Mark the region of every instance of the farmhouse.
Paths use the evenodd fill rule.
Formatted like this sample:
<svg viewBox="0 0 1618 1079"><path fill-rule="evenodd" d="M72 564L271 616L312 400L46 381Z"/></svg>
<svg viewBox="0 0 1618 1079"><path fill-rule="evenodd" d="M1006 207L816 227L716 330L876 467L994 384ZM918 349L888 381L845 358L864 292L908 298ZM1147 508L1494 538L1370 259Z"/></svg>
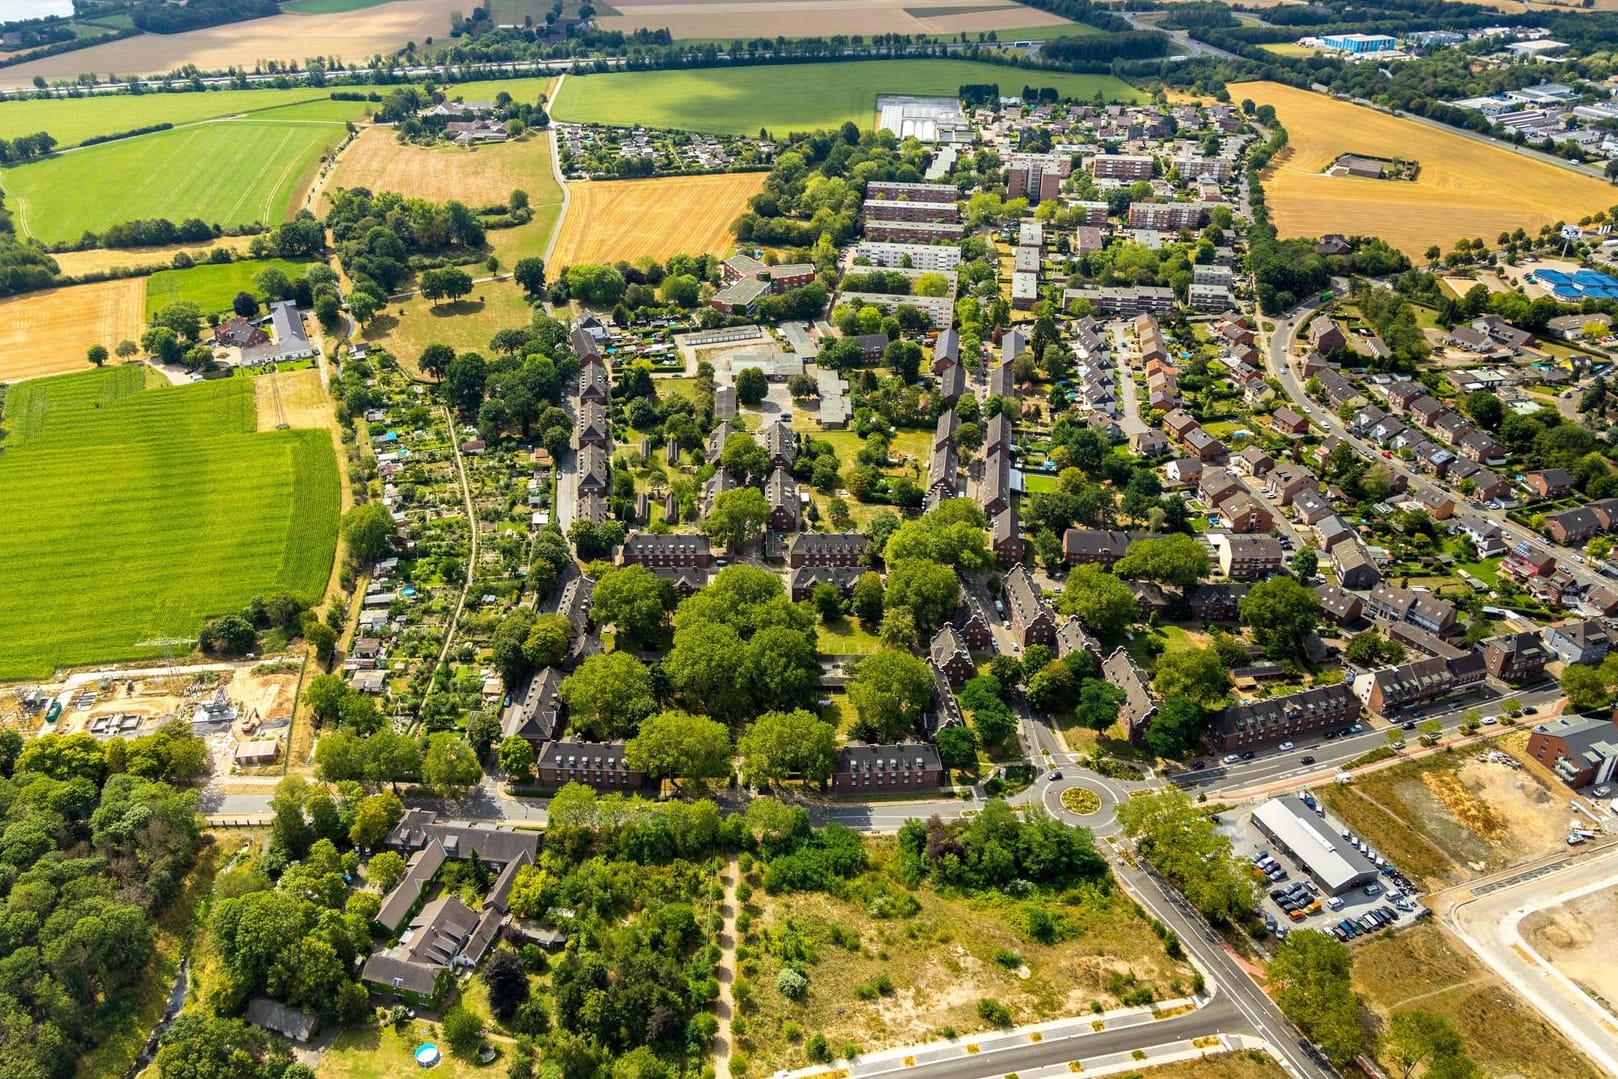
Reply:
<svg viewBox="0 0 1618 1079"><path fill-rule="evenodd" d="M280 301L270 306L270 319L273 330L273 339L269 342L243 348L241 362L249 367L313 357L317 351L307 337L302 320L293 301Z"/></svg>

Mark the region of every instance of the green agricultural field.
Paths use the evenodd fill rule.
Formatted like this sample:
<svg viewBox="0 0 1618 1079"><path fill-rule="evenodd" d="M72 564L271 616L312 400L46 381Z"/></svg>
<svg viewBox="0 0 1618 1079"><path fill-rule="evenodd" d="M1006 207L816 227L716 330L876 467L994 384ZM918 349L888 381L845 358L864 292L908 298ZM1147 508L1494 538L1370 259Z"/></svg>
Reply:
<svg viewBox="0 0 1618 1079"><path fill-rule="evenodd" d="M765 66L724 69L672 70L567 76L551 111L559 121L634 124L716 133L753 134L764 128L778 133L836 127L851 120L865 128L874 125L876 96L886 93L954 95L962 84L998 83L1006 93L1018 93L1024 85L1054 86L1062 93L1087 100L1099 93L1108 100L1136 101L1142 97L1137 90L1114 76L1032 71L971 61L922 59L793 65L788 69Z"/></svg>
<svg viewBox="0 0 1618 1079"><path fill-rule="evenodd" d="M163 123L182 124L311 102L340 107L340 113L312 118L348 120L360 116L370 106L365 102L332 102L329 89L301 88L171 93L120 94L77 98L30 99L0 102L0 139L45 130L57 139L59 149L77 145L85 139Z"/></svg>
<svg viewBox="0 0 1618 1079"><path fill-rule="evenodd" d="M20 232L48 243L78 239L85 231L98 232L110 225L138 219L166 218L177 222L192 217L227 226L260 222L271 224L287 219L310 181L322 152L340 142L345 132L342 123L297 119L291 110L281 120L235 119L207 123L86 148L0 172L0 181Z"/></svg>
<svg viewBox="0 0 1618 1079"><path fill-rule="evenodd" d="M0 680L45 677L54 667L153 656L163 649L139 642L194 635L206 618L240 609L252 597L285 590L313 600L323 592L334 556L340 497L337 468L329 433L312 429L257 433L252 381L233 378L184 386L146 385L146 368L120 366L15 385L6 397L0 458L0 517L13 523L0 537L0 564L6 567L0 598Z"/></svg>
<svg viewBox="0 0 1618 1079"><path fill-rule="evenodd" d="M255 276L271 267L280 268L292 281L302 277L314 260L260 259L217 264L205 263L186 269L163 270L149 277L147 287L146 314L148 318L167 304L179 302L193 302L203 314L228 311L236 295L243 290L263 299L254 285Z"/></svg>
<svg viewBox="0 0 1618 1079"><path fill-rule="evenodd" d="M507 92L515 101L530 103L537 102L552 80L545 77L497 80L485 80L452 84L441 87L447 98L452 100L492 102L501 91Z"/></svg>

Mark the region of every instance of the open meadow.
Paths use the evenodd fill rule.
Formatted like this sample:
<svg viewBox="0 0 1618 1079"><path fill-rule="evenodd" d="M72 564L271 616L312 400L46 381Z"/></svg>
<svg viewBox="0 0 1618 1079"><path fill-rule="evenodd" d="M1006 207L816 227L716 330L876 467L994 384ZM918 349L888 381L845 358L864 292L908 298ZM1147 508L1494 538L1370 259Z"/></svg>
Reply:
<svg viewBox="0 0 1618 1079"><path fill-rule="evenodd" d="M1087 100L1099 93L1108 100L1139 101L1140 92L1114 76L1032 71L963 60L917 59L711 69L649 71L568 76L556 96L551 115L563 121L663 127L713 133L755 134L762 128L778 133L838 127L847 120L869 128L876 120L876 97L881 94L939 94L954 96L962 84L999 84L1005 93L1019 93L1024 85L1053 86L1061 93Z"/></svg>
<svg viewBox="0 0 1618 1079"><path fill-rule="evenodd" d="M146 34L0 69L0 87L28 86L36 76L52 79L72 79L87 71L104 75L164 74L191 64L204 71L239 67L251 70L259 61L303 61L312 57L327 57L362 64L377 53L390 53L410 42L423 43L428 36L448 36L451 13L470 8L463 0L399 0L368 7L360 19L345 11L311 14L288 13L175 34Z"/></svg>
<svg viewBox="0 0 1618 1079"><path fill-rule="evenodd" d="M1610 185L1479 140L1273 82L1233 84L1232 99L1274 105L1289 142L1264 173L1265 195L1276 226L1283 238L1331 233L1377 235L1415 259L1434 243L1447 251L1458 238L1488 237L1523 226L1532 234L1543 224L1573 220L1618 202L1618 195ZM1348 152L1386 158L1398 157L1420 163L1420 174L1414 182L1325 175L1321 171L1339 156Z"/></svg>
<svg viewBox="0 0 1618 1079"><path fill-rule="evenodd" d="M150 316L170 303L187 302L194 303L204 315L229 311L235 296L244 290L263 300L254 283L257 275L270 268L280 269L292 282L302 277L315 259L273 259L242 260L229 263L208 263L184 269L169 269L153 274L146 283L146 316Z"/></svg>
<svg viewBox="0 0 1618 1079"><path fill-rule="evenodd" d="M256 117L215 121L103 144L5 170L0 176L20 233L48 243L77 240L85 231L99 232L110 225L144 218L166 218L176 222L193 217L227 226L259 222L273 224L289 218L314 175L322 154L342 140L346 131L340 121L300 118L296 106L272 120Z"/></svg>
<svg viewBox="0 0 1618 1079"><path fill-rule="evenodd" d="M646 3L622 2L613 5L619 14L602 16L597 20L603 29L630 32L638 28L668 29L675 39L726 39L895 33L913 35L950 35L1030 29L1031 34L1048 27L1075 28L1075 24L1053 14L1007 0L716 0L652 0Z"/></svg>
<svg viewBox="0 0 1618 1079"><path fill-rule="evenodd" d="M335 550L339 500L338 474L330 436L325 431L293 430L258 433L253 386L245 376L173 388L140 366L120 366L12 386L5 403L0 459L0 515L15 524L0 537L0 564L7 567L6 587L0 590L0 680L42 677L56 667L160 655L163 648L140 642L194 635L207 617L236 611L251 598L285 590L314 600L323 593Z"/></svg>
<svg viewBox="0 0 1618 1079"><path fill-rule="evenodd" d="M332 102L329 90L314 88L260 89L170 93L117 94L68 98L0 100L0 139L47 130L58 141L58 150L77 145L85 139L162 123L183 124L316 102L343 107L345 117L359 116L369 105L365 102Z"/></svg>
<svg viewBox="0 0 1618 1079"><path fill-rule="evenodd" d="M1518 1075L1528 1079L1594 1079L1601 1073L1550 1023L1437 924L1431 921L1398 932L1379 935L1354 944L1353 984L1368 1010L1383 1024L1395 1010L1418 1008L1443 1016L1452 1023L1484 1076Z"/></svg>
<svg viewBox="0 0 1618 1079"><path fill-rule="evenodd" d="M146 280L132 278L65 287L0 299L0 382L82 371L87 367L86 349L98 343L112 351L121 340L138 340L145 316Z"/></svg>
<svg viewBox="0 0 1618 1079"><path fill-rule="evenodd" d="M678 253L725 253L733 244L731 225L746 208L747 199L761 190L766 173L758 172L621 181L588 181L569 184L571 200L550 262L558 268L578 263L610 262L647 256L661 260Z"/></svg>
<svg viewBox="0 0 1618 1079"><path fill-rule="evenodd" d="M516 141L467 148L444 144L429 147L398 143L393 128L374 126L366 129L345 149L326 179L324 190L329 193L344 188L364 187L374 192L391 191L432 201L459 200L472 207L504 203L515 188L527 191L533 204L545 201L541 196L549 192L559 199L550 163L549 138L541 131Z"/></svg>

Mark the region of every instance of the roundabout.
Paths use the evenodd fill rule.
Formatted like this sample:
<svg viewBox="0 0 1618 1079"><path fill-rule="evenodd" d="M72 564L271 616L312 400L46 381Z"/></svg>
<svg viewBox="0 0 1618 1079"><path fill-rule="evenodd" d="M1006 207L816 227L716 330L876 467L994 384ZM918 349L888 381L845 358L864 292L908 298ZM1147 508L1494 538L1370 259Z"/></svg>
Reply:
<svg viewBox="0 0 1618 1079"><path fill-rule="evenodd" d="M1083 786L1071 786L1061 791L1060 800L1063 809L1078 816L1090 816L1100 811L1102 803L1101 796L1095 791Z"/></svg>

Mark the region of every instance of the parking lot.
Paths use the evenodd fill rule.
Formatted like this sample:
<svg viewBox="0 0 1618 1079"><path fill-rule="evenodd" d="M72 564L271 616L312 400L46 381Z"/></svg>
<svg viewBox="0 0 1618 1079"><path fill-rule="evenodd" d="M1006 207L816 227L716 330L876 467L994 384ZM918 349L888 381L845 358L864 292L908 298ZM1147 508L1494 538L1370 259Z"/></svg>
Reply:
<svg viewBox="0 0 1618 1079"><path fill-rule="evenodd" d="M1263 891L1256 913L1275 936L1283 940L1290 930L1309 928L1331 933L1346 942L1391 927L1407 926L1429 912L1416 901L1416 888L1398 869L1336 819L1327 817L1321 804L1307 792L1286 796L1296 799L1342 839L1373 863L1380 863L1378 880L1333 896L1326 892L1301 863L1260 832L1249 813L1224 817L1223 830L1232 837L1235 850L1252 861L1254 877Z"/></svg>

